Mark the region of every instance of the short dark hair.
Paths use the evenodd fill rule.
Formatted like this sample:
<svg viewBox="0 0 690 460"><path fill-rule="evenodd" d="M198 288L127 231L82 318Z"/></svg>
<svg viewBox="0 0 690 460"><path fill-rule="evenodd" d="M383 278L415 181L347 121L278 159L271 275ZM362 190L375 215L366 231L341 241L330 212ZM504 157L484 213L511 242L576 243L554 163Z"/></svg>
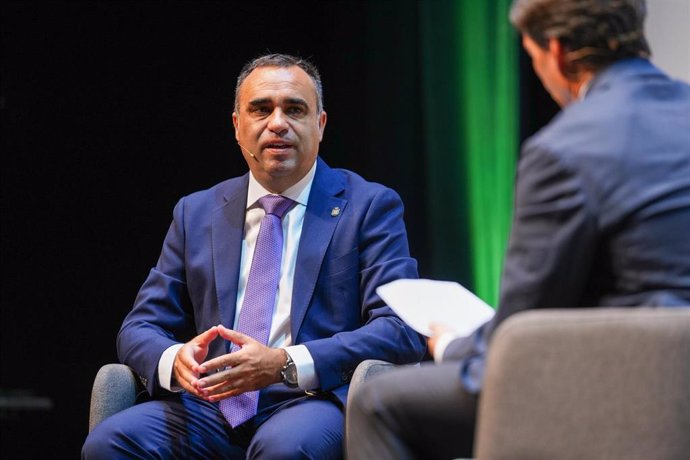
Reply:
<svg viewBox="0 0 690 460"><path fill-rule="evenodd" d="M295 66L299 67L309 75L313 82L316 89L317 103L317 111L320 112L324 109L323 98L323 92L320 74L316 66L308 60L297 56L275 53L260 56L251 60L244 65L237 79L235 90L234 110L239 113L239 91L242 84L249 74L254 70L261 67L280 67L285 68Z"/></svg>
<svg viewBox="0 0 690 460"><path fill-rule="evenodd" d="M571 62L584 69L596 71L618 60L633 57L649 57L651 53L644 35L643 26L646 13L645 0L514 0L510 13L510 21L520 32L528 36L543 49L547 48L549 39L557 38L566 51L570 52Z"/></svg>

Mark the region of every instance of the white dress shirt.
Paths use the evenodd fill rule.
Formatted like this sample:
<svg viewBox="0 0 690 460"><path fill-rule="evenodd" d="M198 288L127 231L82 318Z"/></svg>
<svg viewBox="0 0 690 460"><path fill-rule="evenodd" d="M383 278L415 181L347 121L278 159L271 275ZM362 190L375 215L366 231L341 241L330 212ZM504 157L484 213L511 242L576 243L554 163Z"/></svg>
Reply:
<svg viewBox="0 0 690 460"><path fill-rule="evenodd" d="M296 365L298 378L298 385L301 389L308 390L318 388L319 384L312 356L304 345L293 345L290 324L291 303L297 255L308 199L316 169L316 161L310 171L296 184L284 191L281 195L291 199L297 203L282 219L284 241L279 284L269 338L268 346L276 348L280 347L286 350ZM244 232L242 246L236 310L233 327L236 327L243 301L249 272L261 221L266 212L258 206L258 200L269 193L250 172L246 209ZM172 381L172 373L175 356L183 344L176 344L167 349L160 358L158 368L158 376L161 387L170 391L181 391L181 387Z"/></svg>

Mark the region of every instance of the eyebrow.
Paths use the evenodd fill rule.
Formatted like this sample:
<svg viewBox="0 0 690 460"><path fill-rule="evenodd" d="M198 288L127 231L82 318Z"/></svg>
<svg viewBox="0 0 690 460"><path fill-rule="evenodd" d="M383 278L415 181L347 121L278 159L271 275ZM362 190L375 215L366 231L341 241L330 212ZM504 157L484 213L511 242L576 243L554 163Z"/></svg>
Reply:
<svg viewBox="0 0 690 460"><path fill-rule="evenodd" d="M286 98L286 100L285 100L288 104L304 106L305 108L309 108L307 103L304 99L298 98Z"/></svg>
<svg viewBox="0 0 690 460"><path fill-rule="evenodd" d="M257 98L249 101L248 106L259 106L267 104L271 104L273 101L269 98ZM308 104L304 99L300 98L285 98L284 102L291 105L299 105L308 108Z"/></svg>

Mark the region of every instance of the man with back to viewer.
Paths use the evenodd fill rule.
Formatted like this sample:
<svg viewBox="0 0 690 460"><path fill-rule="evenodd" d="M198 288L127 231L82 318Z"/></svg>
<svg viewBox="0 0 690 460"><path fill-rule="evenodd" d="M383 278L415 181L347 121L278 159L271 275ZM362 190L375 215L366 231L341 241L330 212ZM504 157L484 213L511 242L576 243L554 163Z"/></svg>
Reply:
<svg viewBox="0 0 690 460"><path fill-rule="evenodd" d="M512 314L531 308L570 308L608 306L690 306L690 85L672 80L648 61L649 51L643 32L645 5L643 0L514 0L510 19L522 34L523 44L543 85L563 109L546 127L524 143L518 169L514 218L502 276L500 300L496 317L466 338L456 338L440 329L428 342L438 364L392 371L367 382L348 408L347 452L349 460L472 457L477 398L481 389L488 343L495 327Z"/></svg>

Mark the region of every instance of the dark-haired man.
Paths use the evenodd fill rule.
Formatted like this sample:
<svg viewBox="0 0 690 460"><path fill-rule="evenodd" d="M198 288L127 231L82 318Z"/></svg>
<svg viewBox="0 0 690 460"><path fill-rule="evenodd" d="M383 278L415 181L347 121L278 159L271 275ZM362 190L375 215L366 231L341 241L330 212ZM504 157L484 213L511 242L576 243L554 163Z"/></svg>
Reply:
<svg viewBox="0 0 690 460"><path fill-rule="evenodd" d="M416 263L409 255L400 197L390 189L366 181L350 171L332 169L317 157L326 122L319 73L310 62L287 55L267 55L248 62L237 80L234 118L235 136L251 172L183 198L178 204L157 265L152 269L118 335L118 356L139 374L153 400L136 405L105 420L88 436L81 455L86 458L304 458L327 459L342 457L343 407L353 370L363 359L376 358L402 363L420 361L426 348L422 338L403 323L375 294L376 287L398 278L417 277Z"/></svg>
<svg viewBox="0 0 690 460"><path fill-rule="evenodd" d="M430 338L429 345L439 365L393 371L369 382L348 409L348 454L349 460L471 457L478 395L481 387L489 338L496 326L511 315L526 309L555 307L568 308L606 306L690 306L690 85L672 80L648 61L649 51L643 32L645 5L642 0L514 0L510 19L522 34L524 46L543 85L563 109L551 123L524 144L518 169L514 218L502 276L499 306L496 316L469 337L459 339L443 333Z"/></svg>

